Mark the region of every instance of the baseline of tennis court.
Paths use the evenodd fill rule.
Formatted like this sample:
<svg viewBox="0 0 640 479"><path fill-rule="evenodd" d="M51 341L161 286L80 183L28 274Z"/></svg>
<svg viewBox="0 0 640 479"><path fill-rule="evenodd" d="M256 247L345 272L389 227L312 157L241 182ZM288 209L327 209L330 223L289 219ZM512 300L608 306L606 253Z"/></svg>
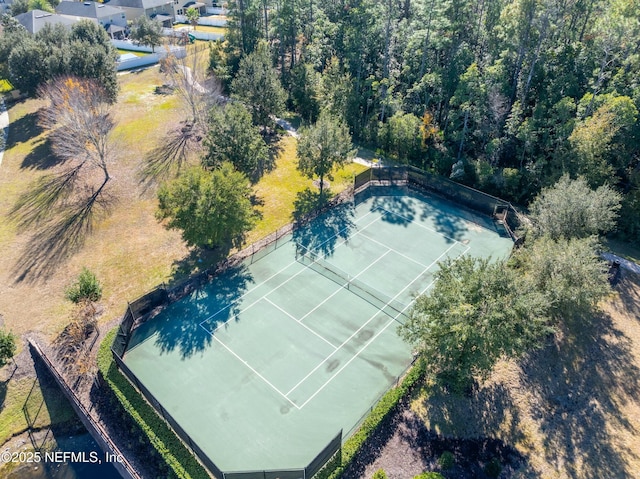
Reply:
<svg viewBox="0 0 640 479"><path fill-rule="evenodd" d="M450 204L403 189L372 190L354 206L340 206L293 234L290 241L252 264L243 264L214 279L209 285L170 306L134 331L124 361L136 376L207 455L222 471L304 468L340 430L350 431L380 396L391 386L411 362L411 349L397 336L397 326L405 320L415 296L429 290L439 261L468 253L486 256L487 249L496 257L507 256L513 242L499 234L494 226Z"/></svg>

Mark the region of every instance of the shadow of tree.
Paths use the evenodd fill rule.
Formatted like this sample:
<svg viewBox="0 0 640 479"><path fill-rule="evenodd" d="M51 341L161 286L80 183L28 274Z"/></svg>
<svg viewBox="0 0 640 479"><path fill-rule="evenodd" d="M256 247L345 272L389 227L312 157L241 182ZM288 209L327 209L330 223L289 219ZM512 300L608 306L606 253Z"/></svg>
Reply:
<svg viewBox="0 0 640 479"><path fill-rule="evenodd" d="M332 255L339 240L346 241L357 226L352 219L355 215L355 207L353 203L347 203L334 207L317 217L310 223L304 223L305 219L311 216L324 205L328 199L326 193L320 199L320 193L308 188L297 194L294 206L293 218L299 222L303 222L293 233L293 241L309 250L313 251L327 257Z"/></svg>
<svg viewBox="0 0 640 479"><path fill-rule="evenodd" d="M46 170L58 165L64 164L65 160L60 158L53 153L51 149L52 147L50 139L46 138L38 141L24 158L21 164L21 168L25 169L28 168L42 170Z"/></svg>
<svg viewBox="0 0 640 479"><path fill-rule="evenodd" d="M382 196L374 196L370 211L377 211L381 213L381 220L393 224L398 225L407 226L413 222L416 216L416 203L411 197L404 194L394 195L386 194Z"/></svg>
<svg viewBox="0 0 640 479"><path fill-rule="evenodd" d="M183 358L187 358L207 348L212 343L212 335L215 329L221 326L234 317L238 320L237 316L240 312L238 302L253 281L253 277L245 266L241 264L225 271L206 284L196 289L188 296L171 304L161 312L137 328L129 344L129 350L152 336L162 352L166 353L178 350ZM204 319L208 321L204 326L200 326Z"/></svg>
<svg viewBox="0 0 640 479"><path fill-rule="evenodd" d="M398 430L398 434L401 442L407 445L421 460L424 470L430 470L439 469L438 460L445 451L452 453L454 458L454 465L444 473L448 479L473 477L479 479L488 478L483 467L492 460L497 459L503 467L507 466L511 470L516 469L525 461L524 457L514 449L498 439L485 437L470 439L460 439L444 437L432 430L427 429L418 416L407 411Z"/></svg>
<svg viewBox="0 0 640 479"><path fill-rule="evenodd" d="M267 160L258 164L255 172L250 179L254 184L260 180L264 174L271 172L276 166L276 162L284 148L280 141L283 136L275 133L274 134L268 135L264 138L268 148L268 156Z"/></svg>
<svg viewBox="0 0 640 479"><path fill-rule="evenodd" d="M100 195L88 188L75 198L70 198L76 174L68 172L64 175L48 177L41 183L21 197L10 214L22 229L33 226L33 232L13 268L13 273L16 277L16 282L36 283L44 280L56 270L58 266L82 247L95 221L100 215L107 214L114 201L104 191Z"/></svg>
<svg viewBox="0 0 640 479"><path fill-rule="evenodd" d="M41 134L43 130L38 123L38 111L27 114L15 120L12 119L6 146L7 149L13 148L19 144L27 142Z"/></svg>
<svg viewBox="0 0 640 479"><path fill-rule="evenodd" d="M640 319L640 274L636 274L626 270L622 270L621 275L621 279L616 286L616 290L619 292L620 306L623 310L633 317ZM616 306L619 304L616 301Z"/></svg>
<svg viewBox="0 0 640 479"><path fill-rule="evenodd" d="M4 403L6 398L9 380L9 379L4 381L0 381L0 410L1 412L4 407Z"/></svg>
<svg viewBox="0 0 640 479"><path fill-rule="evenodd" d="M635 363L632 340L614 324L610 316L603 314L592 319L575 318L565 321L559 334L553 344L533 355L524 364L525 378L527 385L538 398L533 412L540 420L540 427L544 434L544 448L547 462L557 468L563 468L569 478L598 477L630 477L631 472L626 455L638 459L638 451L625 450L616 439L621 436L637 436L640 431L620 413L620 408L630 401L637 400L640 390L640 370Z"/></svg>
<svg viewBox="0 0 640 479"><path fill-rule="evenodd" d="M192 154L201 150L204 133L196 126L190 123L182 122L166 133L160 144L145 155L143 164L138 174L139 182L144 193L153 185L177 176L188 164Z"/></svg>
<svg viewBox="0 0 640 479"><path fill-rule="evenodd" d="M425 411L424 416L428 429L446 437L474 437L479 434L486 437L493 436L498 430L503 438L507 438L512 445L523 438L523 433L518 429L520 420L519 411L508 389L503 384L494 384L477 390L470 396L452 394L435 387L427 394L423 406Z"/></svg>
<svg viewBox="0 0 640 479"><path fill-rule="evenodd" d="M174 282L182 280L199 271L203 271L216 265L227 257L229 252L229 248L202 248L196 247L191 249L188 255L180 259L173 262L172 268L173 272L168 282Z"/></svg>

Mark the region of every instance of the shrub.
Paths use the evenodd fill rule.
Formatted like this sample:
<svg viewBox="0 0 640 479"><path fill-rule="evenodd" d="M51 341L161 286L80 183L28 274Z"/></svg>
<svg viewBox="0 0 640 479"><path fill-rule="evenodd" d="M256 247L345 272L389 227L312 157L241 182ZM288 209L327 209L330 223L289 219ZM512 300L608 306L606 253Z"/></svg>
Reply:
<svg viewBox="0 0 640 479"><path fill-rule="evenodd" d="M388 479L388 477L384 469L379 469L373 474L372 479Z"/></svg>
<svg viewBox="0 0 640 479"><path fill-rule="evenodd" d="M413 479L446 479L445 477L440 474L436 472L425 472L421 474L413 477Z"/></svg>
<svg viewBox="0 0 640 479"><path fill-rule="evenodd" d="M444 470L447 470L453 467L455 462L455 458L454 454L449 451L444 451L440 457L439 456L438 462L439 466Z"/></svg>
<svg viewBox="0 0 640 479"><path fill-rule="evenodd" d="M102 286L95 275L84 266L78 278L78 279L65 290L65 297L69 300L76 304L86 300L91 301L98 301L102 296Z"/></svg>
<svg viewBox="0 0 640 479"><path fill-rule="evenodd" d="M119 370L114 362L110 348L116 336L118 329L117 327L110 331L102 342L98 354L98 368L113 397L134 425L131 429L131 433L138 435L140 442L145 444L150 443L170 468L168 477L186 479L209 478L210 476L168 425Z"/></svg>
<svg viewBox="0 0 640 479"><path fill-rule="evenodd" d="M4 329L0 329L0 367L1 367L7 364L8 360L12 358L15 354L16 350L16 337L13 333L5 331Z"/></svg>
<svg viewBox="0 0 640 479"><path fill-rule="evenodd" d="M357 454L369 438L374 435L385 421L396 411L399 404L424 376L425 372L425 362L421 360L413 366L399 386L388 391L380 400L369 415L365 419L359 429L342 445L341 455L342 463L337 467L326 465L315 477L321 479L336 479L340 477L344 471L354 460Z"/></svg>
<svg viewBox="0 0 640 479"><path fill-rule="evenodd" d="M491 478L495 479L499 477L499 476L502 471L502 466L497 458L494 458L486 464L484 470L485 474Z"/></svg>

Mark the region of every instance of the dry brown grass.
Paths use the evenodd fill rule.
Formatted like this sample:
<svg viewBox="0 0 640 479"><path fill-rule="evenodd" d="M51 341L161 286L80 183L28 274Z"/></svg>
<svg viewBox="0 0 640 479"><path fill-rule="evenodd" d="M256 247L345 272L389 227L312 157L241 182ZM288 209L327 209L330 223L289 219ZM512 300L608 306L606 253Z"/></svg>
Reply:
<svg viewBox="0 0 640 479"><path fill-rule="evenodd" d="M21 231L9 217L9 213L22 192L28 191L37 179L62 168L50 154L45 134L37 127L37 112L41 104L36 100L29 100L12 106L9 111L11 126L8 146L0 172L0 313L4 316L6 325L19 335L31 330L40 331L52 338L61 332L69 320L73 305L64 299L64 288L73 281L84 265L94 272L103 284L103 300L104 312L100 321L108 321L121 314L127 303L159 283L169 280L176 274L184 274L185 259L190 256L177 231L167 231L154 217L156 207L155 188L144 190L139 181L143 156L183 117L176 95L156 95L153 90L166 81L155 67L138 73L131 73L120 77L121 92L113 113L117 123L114 134L119 153L110 166L111 180L108 185L108 194L116 200L109 212L99 217L77 251L67 257L54 257L46 275L20 277L22 272L16 265L36 252L28 249L33 240L33 229ZM285 136L281 141L277 167L256 185L256 194L264 202L260 207L262 219L246 240L255 241L290 221L296 194L312 184L295 170L295 139ZM363 167L351 165L337 174L332 190L339 192L349 183L354 173Z"/></svg>
<svg viewBox="0 0 640 479"><path fill-rule="evenodd" d="M59 171L61 167L51 156L46 145L45 136L36 125L36 114L39 104L36 100L28 100L13 106L9 111L11 125L9 143L0 172L0 308L8 327L18 334L35 329L51 336L59 333L68 321L72 306L64 298L64 289L84 266L95 272L104 285L104 319L110 319L119 314L126 302L172 275L172 263L188 253L177 232L168 232L154 220L155 202L153 192L143 195L137 179L137 171L142 157L157 141L174 118L175 98L153 95L154 88L163 82L155 68L144 72L120 77L122 89L118 103L114 110L118 125L114 134L119 146L118 158L110 166L111 181L108 186L109 195L117 199L111 211L97 221L80 250L69 257L50 259L57 262L53 272L45 277L19 279L21 272L15 268L19 260L34 252L28 249L33 230L19 231L15 223L8 219L8 214L21 192L28 191L34 181L46 174Z"/></svg>
<svg viewBox="0 0 640 479"><path fill-rule="evenodd" d="M423 395L411 405L423 419L427 427L444 435L465 438L490 437L499 439L513 446L527 458L528 462L515 476L525 478L541 477L555 479L640 478L640 277L626 273L613 298L605 303L600 317L568 324L552 344L519 364L508 362L501 363L492 376L472 398L456 398L443 394Z"/></svg>

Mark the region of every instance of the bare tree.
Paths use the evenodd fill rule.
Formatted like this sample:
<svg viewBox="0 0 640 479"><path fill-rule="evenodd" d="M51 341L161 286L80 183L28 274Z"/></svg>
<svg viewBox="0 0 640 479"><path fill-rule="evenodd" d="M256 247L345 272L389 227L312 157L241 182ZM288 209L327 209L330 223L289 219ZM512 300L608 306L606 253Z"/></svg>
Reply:
<svg viewBox="0 0 640 479"><path fill-rule="evenodd" d="M33 234L15 266L18 281L29 280L35 281L52 273L59 264L82 246L87 235L91 230L97 211L104 212L111 202L104 188L110 179L108 167L114 155L115 147L111 138L114 125L105 89L95 80L68 76L57 78L40 88L40 95L48 104L40 111L39 122L48 131L51 150L62 164L54 173L44 176L19 197L10 214L22 229L32 229Z"/></svg>
<svg viewBox="0 0 640 479"><path fill-rule="evenodd" d="M178 172L188 161L191 157L203 152L203 140L208 129L207 121L208 113L213 105L224 102L221 86L215 77L208 73L208 47L196 46L189 49L189 54L179 58L170 52L162 62L161 68L171 88L179 98L184 110L184 119L180 122L164 136L162 143L147 154L141 174L141 181L148 184L158 179L168 177Z"/></svg>
<svg viewBox="0 0 640 479"><path fill-rule="evenodd" d="M115 125L111 115L106 92L102 86L94 80L69 76L65 76L46 84L40 90L40 95L50 103L40 111L40 125L51 132L49 136L53 153L63 161L73 162L73 166L79 170L98 169L102 171L102 181L90 187L86 204L90 205L94 203L110 179L108 168L112 153L111 133Z"/></svg>

